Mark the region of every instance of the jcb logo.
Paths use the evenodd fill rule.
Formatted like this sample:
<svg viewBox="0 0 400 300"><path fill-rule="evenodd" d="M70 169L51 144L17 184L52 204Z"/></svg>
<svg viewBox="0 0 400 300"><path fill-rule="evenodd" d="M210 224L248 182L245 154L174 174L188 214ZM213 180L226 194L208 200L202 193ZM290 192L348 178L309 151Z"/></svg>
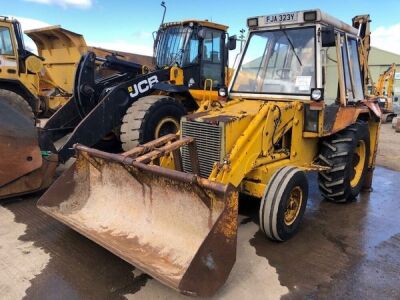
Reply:
<svg viewBox="0 0 400 300"><path fill-rule="evenodd" d="M153 76L152 76L139 82L138 83L128 87L128 91L130 92L130 97L133 98L134 98L140 94L147 92L148 90L152 88L154 84L159 82L157 76L155 75Z"/></svg>

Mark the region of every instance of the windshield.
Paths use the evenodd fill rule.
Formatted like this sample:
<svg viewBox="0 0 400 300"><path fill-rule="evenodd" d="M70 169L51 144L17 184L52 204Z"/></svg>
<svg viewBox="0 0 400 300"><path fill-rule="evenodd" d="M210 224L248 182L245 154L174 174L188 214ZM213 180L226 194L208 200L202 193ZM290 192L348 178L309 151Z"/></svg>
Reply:
<svg viewBox="0 0 400 300"><path fill-rule="evenodd" d="M189 27L177 26L169 27L165 29L160 29L157 37L155 49L156 65L160 68L167 66L170 66L176 63L180 66L182 66L183 54L188 42L188 40L193 30Z"/></svg>
<svg viewBox="0 0 400 300"><path fill-rule="evenodd" d="M9 29L6 27L0 27L0 55L12 55L14 54L13 50L13 46L11 41L11 37Z"/></svg>
<svg viewBox="0 0 400 300"><path fill-rule="evenodd" d="M232 92L255 93L307 95L315 85L315 32L314 27L306 27L308 28L284 29L272 31L256 32L251 34L250 38L232 88Z"/></svg>

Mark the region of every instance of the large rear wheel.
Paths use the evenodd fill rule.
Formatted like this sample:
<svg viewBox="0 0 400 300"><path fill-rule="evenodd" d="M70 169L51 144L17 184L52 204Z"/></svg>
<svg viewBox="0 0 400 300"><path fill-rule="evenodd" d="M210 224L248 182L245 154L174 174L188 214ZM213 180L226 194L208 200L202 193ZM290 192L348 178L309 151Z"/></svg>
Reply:
<svg viewBox="0 0 400 300"><path fill-rule="evenodd" d="M180 126L180 120L182 116L186 115L186 109L181 103L170 97L162 95L152 95L150 96L142 97L131 105L123 119L120 136L123 150L127 151L139 145L150 141L170 133L178 133Z"/></svg>
<svg viewBox="0 0 400 300"><path fill-rule="evenodd" d="M32 120L32 123L35 123L35 117L32 108L28 102L28 101L18 94L12 91L3 89L0 89L0 101L3 101L16 110L29 119Z"/></svg>
<svg viewBox="0 0 400 300"><path fill-rule="evenodd" d="M321 149L319 157L321 161L331 167L331 170L319 172L319 185L322 195L327 199L334 202L346 202L353 201L360 192L366 177L368 169L368 162L370 155L370 144L369 129L367 123L358 120L356 123L337 133L322 142Z"/></svg>

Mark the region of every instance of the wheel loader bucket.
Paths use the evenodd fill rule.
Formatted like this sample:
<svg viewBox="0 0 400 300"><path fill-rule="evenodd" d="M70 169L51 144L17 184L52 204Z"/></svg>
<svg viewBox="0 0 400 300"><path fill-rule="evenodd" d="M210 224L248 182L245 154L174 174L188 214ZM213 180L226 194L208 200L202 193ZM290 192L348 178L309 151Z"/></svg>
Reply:
<svg viewBox="0 0 400 300"><path fill-rule="evenodd" d="M41 153L38 144L38 136L32 120L23 115L6 103L0 99L0 151L1 155L0 164L0 187L40 167L42 163Z"/></svg>
<svg viewBox="0 0 400 300"><path fill-rule="evenodd" d="M238 197L236 189L229 185L225 186L191 174L142 163L123 155L106 153L79 145L75 147L77 154L77 160L47 191L39 200L38 206L41 210L92 240L166 285L188 295L210 296L225 282L232 268L236 258L237 219Z"/></svg>
<svg viewBox="0 0 400 300"><path fill-rule="evenodd" d="M0 161L0 199L24 194L43 189L51 184L57 164L57 154L48 155L46 159L42 158L41 150L38 141L38 134L32 120L22 114L0 99L0 152L1 156Z"/></svg>

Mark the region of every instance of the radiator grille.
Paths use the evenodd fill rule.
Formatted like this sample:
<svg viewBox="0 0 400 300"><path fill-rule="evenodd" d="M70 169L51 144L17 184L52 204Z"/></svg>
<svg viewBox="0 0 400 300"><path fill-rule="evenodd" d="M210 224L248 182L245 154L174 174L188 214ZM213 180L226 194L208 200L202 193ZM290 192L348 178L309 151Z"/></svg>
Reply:
<svg viewBox="0 0 400 300"><path fill-rule="evenodd" d="M192 137L195 139L197 147L200 170L200 176L204 178L208 178L215 162L221 162L223 137L222 135L223 131L223 127L222 126L199 122L182 120L181 128L183 137ZM183 170L186 172L192 172L188 146L184 146L182 149L182 154Z"/></svg>

